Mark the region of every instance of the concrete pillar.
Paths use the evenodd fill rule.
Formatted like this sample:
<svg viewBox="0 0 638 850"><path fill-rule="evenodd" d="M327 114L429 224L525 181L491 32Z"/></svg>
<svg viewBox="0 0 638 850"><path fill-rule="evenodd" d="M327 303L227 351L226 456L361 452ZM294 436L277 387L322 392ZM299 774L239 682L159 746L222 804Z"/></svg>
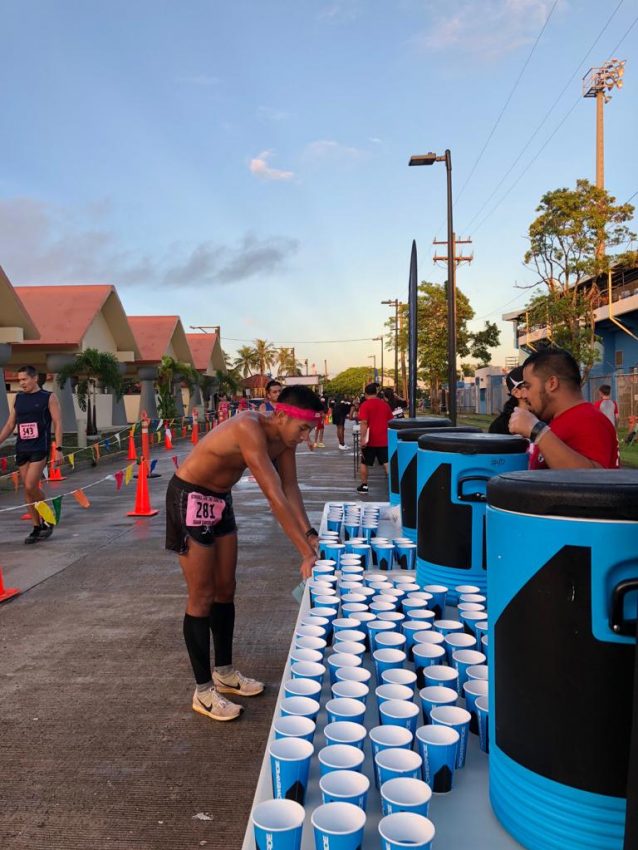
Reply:
<svg viewBox="0 0 638 850"><path fill-rule="evenodd" d="M128 421L123 397L116 399L115 391L111 390L112 394L112 425L117 428L122 428L128 426ZM126 363L120 363L119 367L120 374L123 378L126 373L128 367Z"/></svg>
<svg viewBox="0 0 638 850"><path fill-rule="evenodd" d="M190 398L188 408L188 416L192 415L193 408L196 407L200 410L200 414L203 409L203 403L200 386L196 385L192 390L190 394Z"/></svg>
<svg viewBox="0 0 638 850"><path fill-rule="evenodd" d="M64 367L73 363L76 359L73 355L69 355L53 354L46 357L46 368L48 372L53 374L53 391L58 399L61 411L62 421L62 429L64 433L77 433L77 424L73 399L71 380L67 380L63 388L60 388L57 379L57 374Z"/></svg>
<svg viewBox="0 0 638 850"><path fill-rule="evenodd" d="M5 385L4 367L8 362L10 358L12 349L10 344L0 344L0 430L7 421L10 413L7 395Z"/></svg>
<svg viewBox="0 0 638 850"><path fill-rule="evenodd" d="M181 383L182 379L182 375L175 375L173 383L173 392L176 408L176 417L184 417L184 407Z"/></svg>
<svg viewBox="0 0 638 850"><path fill-rule="evenodd" d="M159 419L156 401L155 387L154 383L157 378L158 372L157 367L151 366L146 366L138 368L138 374L141 384L140 411L139 416L145 411L149 418L154 419Z"/></svg>

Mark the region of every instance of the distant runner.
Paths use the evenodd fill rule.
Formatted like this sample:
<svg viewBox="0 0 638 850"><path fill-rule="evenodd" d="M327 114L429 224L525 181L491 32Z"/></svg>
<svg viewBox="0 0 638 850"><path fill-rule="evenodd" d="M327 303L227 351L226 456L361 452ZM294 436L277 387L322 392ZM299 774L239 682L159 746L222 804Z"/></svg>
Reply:
<svg viewBox="0 0 638 850"><path fill-rule="evenodd" d="M303 578L308 578L316 558L317 532L310 526L297 481L295 452L298 445L305 441L323 414L321 401L309 387L295 385L282 391L273 413L265 415L252 411L239 414L208 433L180 466L167 487L166 548L178 553L188 590L188 598L184 622L184 636L196 681L192 707L199 713L220 721L236 719L242 708L223 697L223 693L254 697L263 691L263 684L242 674L233 667L232 654L235 608L234 601L237 558L237 529L233 510L231 490L248 467L269 502L271 510L302 558L300 570ZM212 631L216 666L212 673L210 654L210 635Z"/></svg>
<svg viewBox="0 0 638 850"><path fill-rule="evenodd" d="M62 463L62 424L59 403L54 394L40 388L37 378L38 374L33 366L28 365L18 368L18 380L21 390L16 396L13 410L0 433L0 446L17 427L16 450L16 462L24 488L25 498L33 523L33 529L25 539L25 544L32 544L50 537L53 531L53 526L42 519L32 503L44 500L45 496L40 486L43 472L48 460L51 447L51 425L55 432L57 460Z"/></svg>

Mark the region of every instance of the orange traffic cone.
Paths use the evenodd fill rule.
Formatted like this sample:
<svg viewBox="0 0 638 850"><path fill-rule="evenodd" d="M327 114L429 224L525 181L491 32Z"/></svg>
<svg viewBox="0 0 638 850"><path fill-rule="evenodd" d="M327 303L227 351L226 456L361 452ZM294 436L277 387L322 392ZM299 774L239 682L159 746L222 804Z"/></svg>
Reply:
<svg viewBox="0 0 638 850"><path fill-rule="evenodd" d="M62 476L60 469L56 467L55 462L56 444L54 440L51 445L51 450L49 468L49 474L48 481L60 481L65 480L65 476Z"/></svg>
<svg viewBox="0 0 638 850"><path fill-rule="evenodd" d="M165 436L164 441L165 449L166 451L173 450L172 437L170 428L166 426L165 432Z"/></svg>
<svg viewBox="0 0 638 850"><path fill-rule="evenodd" d="M132 428L129 433L128 444L128 454L127 458L129 461L133 461L137 459L137 455L135 443L134 438L134 431Z"/></svg>
<svg viewBox="0 0 638 850"><path fill-rule="evenodd" d="M192 412L192 426L191 441L194 445L198 442L199 438L199 430L198 411L195 407Z"/></svg>
<svg viewBox="0 0 638 850"><path fill-rule="evenodd" d="M127 513L127 516L152 517L159 511L151 508L147 480L148 473L146 460L142 457L139 467L139 471L137 481L136 497L134 510Z"/></svg>
<svg viewBox="0 0 638 850"><path fill-rule="evenodd" d="M17 595L21 592L18 588L5 588L2 574L2 570L0 567L0 602L2 602Z"/></svg>

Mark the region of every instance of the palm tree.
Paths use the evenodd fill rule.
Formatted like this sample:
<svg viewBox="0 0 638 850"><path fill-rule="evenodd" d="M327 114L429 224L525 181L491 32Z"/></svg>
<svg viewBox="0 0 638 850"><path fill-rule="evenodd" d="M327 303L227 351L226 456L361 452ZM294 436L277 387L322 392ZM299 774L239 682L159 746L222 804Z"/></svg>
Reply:
<svg viewBox="0 0 638 850"><path fill-rule="evenodd" d="M89 348L77 355L74 361L59 371L57 379L59 385L62 389L69 378L77 376L76 395L80 409L87 412L87 422L86 435L91 436L97 434L96 419L96 405L97 385L99 381L113 391L118 399L122 396L122 378L119 361L112 353L99 351L93 348Z"/></svg>
<svg viewBox="0 0 638 850"><path fill-rule="evenodd" d="M281 348L279 351L277 363L279 374L283 376L297 375L302 373L300 371L301 363L296 361L294 349L292 348Z"/></svg>
<svg viewBox="0 0 638 850"><path fill-rule="evenodd" d="M277 361L277 350L273 344L263 339L256 339L254 342L254 350L259 368L259 374L264 375Z"/></svg>
<svg viewBox="0 0 638 850"><path fill-rule="evenodd" d="M234 363L234 368L238 370L244 378L252 375L254 368L258 365L258 361L255 349L249 346L242 346L237 350L237 354Z"/></svg>
<svg viewBox="0 0 638 850"><path fill-rule="evenodd" d="M178 412L174 392L174 385L177 380L184 380L191 390L200 380L200 376L196 369L189 363L179 361L172 357L164 355L158 368L157 386L158 390L158 411L161 417L169 419L176 417Z"/></svg>

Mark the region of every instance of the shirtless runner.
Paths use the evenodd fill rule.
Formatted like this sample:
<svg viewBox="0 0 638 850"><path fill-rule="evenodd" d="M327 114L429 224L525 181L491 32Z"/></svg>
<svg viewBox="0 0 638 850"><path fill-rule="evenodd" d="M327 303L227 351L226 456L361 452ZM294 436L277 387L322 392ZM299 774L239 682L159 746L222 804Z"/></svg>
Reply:
<svg viewBox="0 0 638 850"><path fill-rule="evenodd" d="M192 706L196 712L220 721L236 719L242 708L221 695L226 693L253 697L263 691L263 684L240 673L232 666L232 649L235 612L234 598L237 557L237 532L230 491L248 467L268 500L273 513L301 556L301 576L308 579L316 557L317 532L310 526L297 481L295 452L298 445L307 440L322 411L321 401L309 387L295 386L282 390L274 413L266 415L248 410L222 423L197 444L168 484L166 499L166 548L177 552L187 585L188 597L184 622L184 636L196 683ZM211 669L210 636L212 631L216 669Z"/></svg>

